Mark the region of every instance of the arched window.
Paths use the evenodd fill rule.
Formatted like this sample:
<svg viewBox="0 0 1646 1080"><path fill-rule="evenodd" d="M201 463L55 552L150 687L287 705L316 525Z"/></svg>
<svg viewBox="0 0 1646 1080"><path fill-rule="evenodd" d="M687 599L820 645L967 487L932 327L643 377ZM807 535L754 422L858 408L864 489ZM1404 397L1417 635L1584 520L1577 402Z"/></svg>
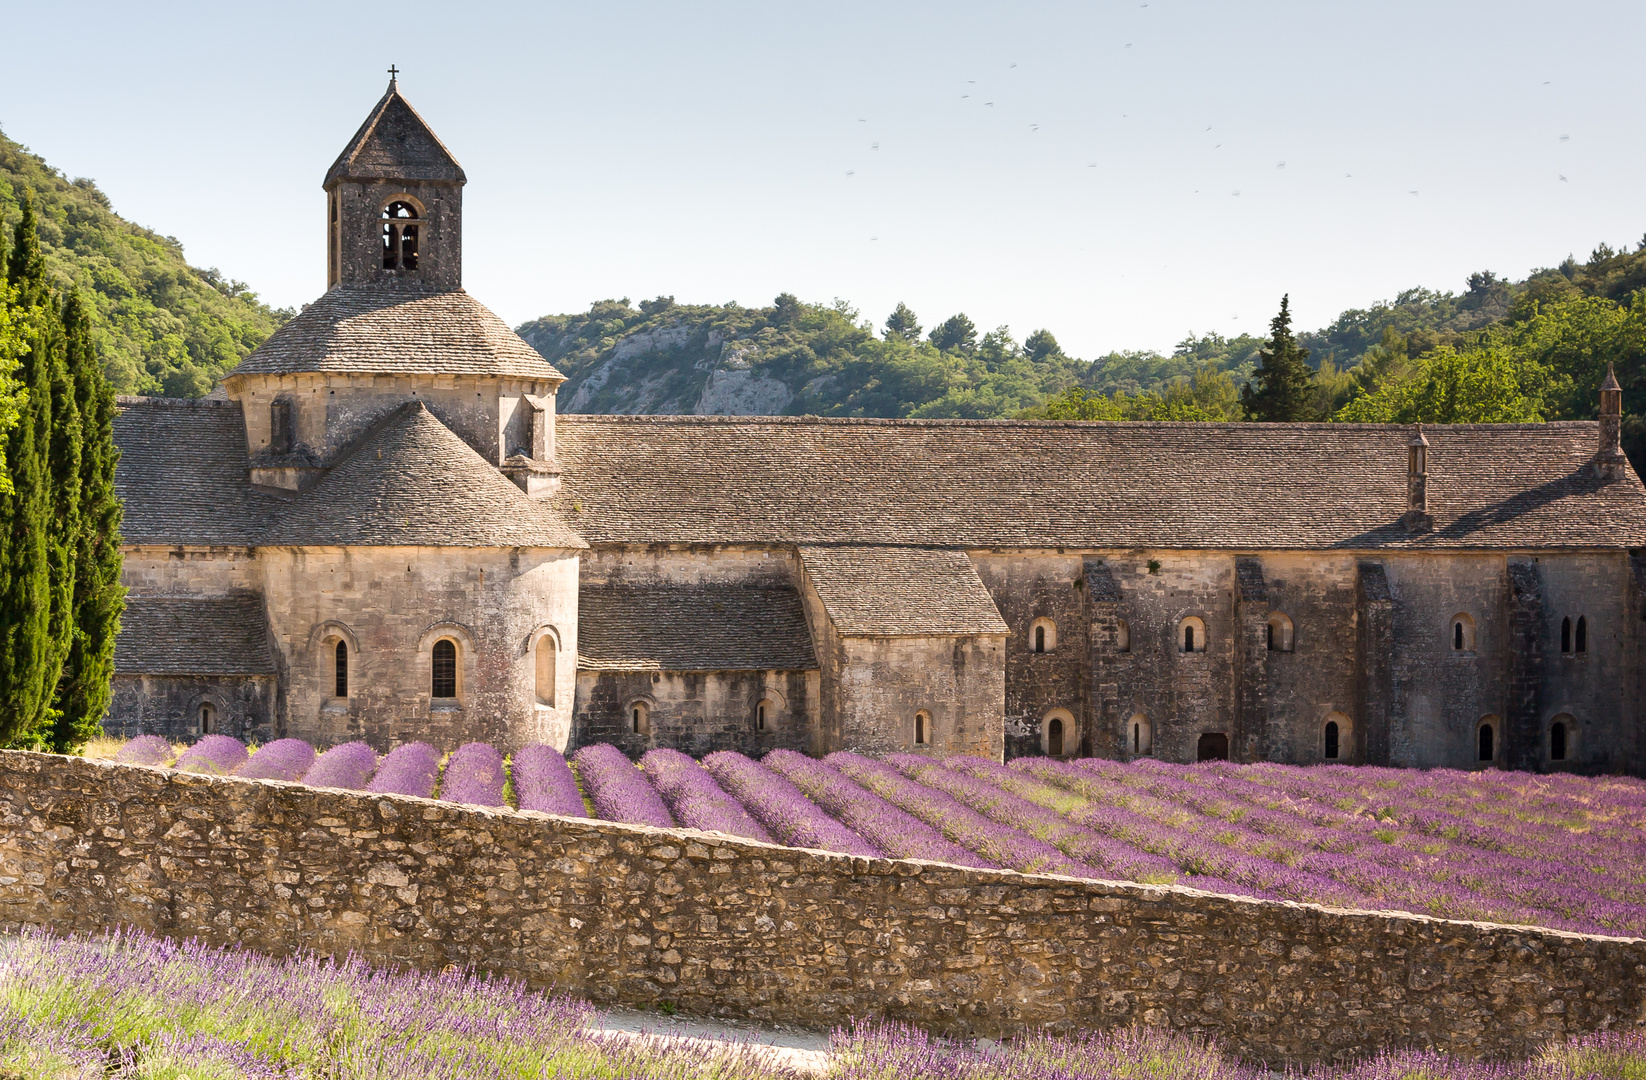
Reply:
<svg viewBox="0 0 1646 1080"><path fill-rule="evenodd" d="M1266 627L1267 650L1274 652L1293 652L1294 626L1289 617L1281 613L1275 612L1269 615Z"/></svg>
<svg viewBox="0 0 1646 1080"><path fill-rule="evenodd" d="M557 675L557 645L552 635L545 632L540 636L535 649L535 696L538 704L551 707L555 706L555 699Z"/></svg>
<svg viewBox="0 0 1646 1080"><path fill-rule="evenodd" d="M415 207L405 201L395 201L386 205L381 214L382 221L383 269L416 271L418 266L418 251L419 225L415 223L419 216Z"/></svg>
<svg viewBox="0 0 1646 1080"><path fill-rule="evenodd" d="M1046 653L1055 651L1057 644L1057 630L1055 622L1048 618L1039 618L1032 623L1030 631L1030 646L1032 653Z"/></svg>
<svg viewBox="0 0 1646 1080"><path fill-rule="evenodd" d="M929 714L924 711L916 712L914 724L914 730L915 734L914 741L916 745L930 745L933 739L932 724Z"/></svg>
<svg viewBox="0 0 1646 1080"><path fill-rule="evenodd" d="M1560 631L1560 651L1564 654L1572 652L1572 621L1570 617L1565 617L1562 621Z"/></svg>
<svg viewBox="0 0 1646 1080"><path fill-rule="evenodd" d="M1473 652L1475 648L1475 624L1473 618L1466 613L1459 613L1452 619L1450 641L1452 650L1459 652Z"/></svg>
<svg viewBox="0 0 1646 1080"><path fill-rule="evenodd" d="M1485 718L1480 722L1477 733L1477 761L1488 763L1495 761L1497 746L1496 733L1497 719L1494 715Z"/></svg>
<svg viewBox="0 0 1646 1080"><path fill-rule="evenodd" d="M199 707L199 730L201 735L213 734L216 730L216 715L214 707L209 703L202 703Z"/></svg>
<svg viewBox="0 0 1646 1080"><path fill-rule="evenodd" d="M449 699L457 697L457 656L455 643L450 638L442 638L434 643L432 650L432 663L431 696L437 699Z"/></svg>
<svg viewBox="0 0 1646 1080"><path fill-rule="evenodd" d="M1117 620L1117 629L1116 646L1117 652L1125 653L1130 651L1129 626L1124 620Z"/></svg>
<svg viewBox="0 0 1646 1080"><path fill-rule="evenodd" d="M1198 741L1197 752L1197 761L1227 760L1229 755L1229 743L1227 734L1222 732L1209 732L1201 735Z"/></svg>
<svg viewBox="0 0 1646 1080"><path fill-rule="evenodd" d="M1197 617L1192 616L1184 618L1178 625L1178 643L1181 653L1200 653L1205 651L1207 641L1204 623Z"/></svg>
<svg viewBox="0 0 1646 1080"><path fill-rule="evenodd" d="M1586 617L1580 615L1576 624L1574 647L1574 653L1585 653L1587 645L1587 632Z"/></svg>
<svg viewBox="0 0 1646 1080"><path fill-rule="evenodd" d="M1561 714L1551 723L1549 742L1549 756L1551 761L1566 761L1568 754L1568 743L1571 718L1565 714Z"/></svg>
<svg viewBox="0 0 1646 1080"><path fill-rule="evenodd" d="M645 736L650 734L649 721L649 706L644 702L633 702L629 708L629 716L632 734Z"/></svg>
<svg viewBox="0 0 1646 1080"><path fill-rule="evenodd" d="M1062 757L1067 753L1076 735L1073 715L1067 709L1052 709L1042 719L1042 751L1049 756Z"/></svg>
<svg viewBox="0 0 1646 1080"><path fill-rule="evenodd" d="M1150 722L1141 714L1135 714L1128 723L1128 736L1127 743L1130 753L1135 756L1144 756L1152 753L1152 728Z"/></svg>
<svg viewBox="0 0 1646 1080"><path fill-rule="evenodd" d="M349 696L349 666L348 647L346 641L338 640L334 650L334 697L345 698Z"/></svg>
<svg viewBox="0 0 1646 1080"><path fill-rule="evenodd" d="M755 727L758 732L765 732L775 727L776 707L774 702L770 700L762 700L757 705L755 711Z"/></svg>
<svg viewBox="0 0 1646 1080"><path fill-rule="evenodd" d="M1347 740L1351 730L1351 721L1346 714L1334 711L1327 714L1322 730L1322 757L1326 760L1340 760L1347 756L1348 748Z"/></svg>

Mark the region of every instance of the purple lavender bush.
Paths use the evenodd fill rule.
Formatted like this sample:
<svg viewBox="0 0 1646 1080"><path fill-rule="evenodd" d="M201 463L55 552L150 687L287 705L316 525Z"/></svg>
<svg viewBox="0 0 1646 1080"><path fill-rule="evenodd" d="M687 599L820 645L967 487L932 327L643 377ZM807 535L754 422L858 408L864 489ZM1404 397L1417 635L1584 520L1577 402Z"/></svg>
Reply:
<svg viewBox="0 0 1646 1080"><path fill-rule="evenodd" d="M736 752L722 751L707 755L701 763L722 789L733 795L756 820L781 844L872 857L882 857L884 853L874 845L825 813L808 799L792 782L766 767Z"/></svg>
<svg viewBox="0 0 1646 1080"><path fill-rule="evenodd" d="M248 755L246 748L240 741L229 736L220 734L211 734L203 737L180 756L173 767L181 771L220 776L230 775L246 762Z"/></svg>
<svg viewBox="0 0 1646 1080"><path fill-rule="evenodd" d="M768 831L753 819L740 803L725 792L702 765L687 755L672 749L656 748L643 755L640 764L643 772L666 802L675 817L683 826L750 838L769 843L775 842Z"/></svg>
<svg viewBox="0 0 1646 1080"><path fill-rule="evenodd" d="M167 765L172 761L176 753L169 741L157 735L139 735L127 742L117 754L115 760L121 763L148 765Z"/></svg>
<svg viewBox="0 0 1646 1080"><path fill-rule="evenodd" d="M394 748L384 758L375 776L366 789L369 793L406 795L427 798L432 795L439 770L440 754L431 745L421 742L414 742Z"/></svg>
<svg viewBox="0 0 1646 1080"><path fill-rule="evenodd" d="M923 859L998 870L994 863L947 839L937 830L846 778L832 766L792 750L769 751L761 763L794 783L799 790L829 814L893 858Z"/></svg>
<svg viewBox="0 0 1646 1080"><path fill-rule="evenodd" d="M295 781L302 779L312 765L316 756L314 748L308 742L298 739L288 738L273 741L259 748L245 763L235 770L234 775L244 778Z"/></svg>
<svg viewBox="0 0 1646 1080"><path fill-rule="evenodd" d="M667 828L673 827L675 822L658 794L638 768L617 748L608 744L584 746L572 757L578 774L598 817L603 820Z"/></svg>
<svg viewBox="0 0 1646 1080"><path fill-rule="evenodd" d="M484 806L503 806L504 771L502 755L489 743L471 742L462 746L450 756L441 780L440 798L445 801Z"/></svg>
<svg viewBox="0 0 1646 1080"><path fill-rule="evenodd" d="M834 752L824 760L860 784L937 829L955 843L1011 869L1024 872L1064 874L1077 877L1102 878L1103 872L1068 857L1060 849L1019 829L989 820L948 794L914 781L889 763L905 755L895 755L883 763L849 752ZM941 767L929 757L918 760Z"/></svg>
<svg viewBox="0 0 1646 1080"><path fill-rule="evenodd" d="M529 745L512 756L512 779L518 809L587 818L588 813L574 776L562 753L547 745Z"/></svg>
<svg viewBox="0 0 1646 1080"><path fill-rule="evenodd" d="M318 755L303 779L303 783L314 786L359 790L365 787L377 765L377 755L365 742L357 741L335 746Z"/></svg>

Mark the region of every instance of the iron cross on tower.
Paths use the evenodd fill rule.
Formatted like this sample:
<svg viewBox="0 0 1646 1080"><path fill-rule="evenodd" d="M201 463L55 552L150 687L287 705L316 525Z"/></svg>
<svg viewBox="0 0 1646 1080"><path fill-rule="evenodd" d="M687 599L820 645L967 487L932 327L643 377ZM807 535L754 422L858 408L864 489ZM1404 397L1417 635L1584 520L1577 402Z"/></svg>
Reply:
<svg viewBox="0 0 1646 1080"><path fill-rule="evenodd" d="M387 70L391 77L391 81L397 81L398 68L391 63L391 68Z"/></svg>

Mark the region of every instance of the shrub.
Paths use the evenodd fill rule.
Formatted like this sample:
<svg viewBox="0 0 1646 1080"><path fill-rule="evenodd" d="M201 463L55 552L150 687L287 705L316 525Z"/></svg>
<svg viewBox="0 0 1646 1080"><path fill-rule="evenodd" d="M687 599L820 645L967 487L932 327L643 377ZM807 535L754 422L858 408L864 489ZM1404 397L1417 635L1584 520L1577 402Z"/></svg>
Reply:
<svg viewBox="0 0 1646 1080"><path fill-rule="evenodd" d="M440 755L431 745L423 742L414 742L394 748L385 756L376 775L365 790L375 794L399 794L426 798L432 795L439 769Z"/></svg>
<svg viewBox="0 0 1646 1080"><path fill-rule="evenodd" d="M274 741L260 748L241 766L235 771L235 775L243 778L297 781L303 778L315 760L315 750L311 745L300 739L287 738Z"/></svg>
<svg viewBox="0 0 1646 1080"><path fill-rule="evenodd" d="M502 755L489 743L471 742L460 747L448 760L441 782L440 798L445 801L484 806L503 806L504 771Z"/></svg>
<svg viewBox="0 0 1646 1080"><path fill-rule="evenodd" d="M551 747L543 745L532 745L524 748L514 755L512 761L512 776L518 809L586 818L588 812L572 772L563 755Z"/></svg>
<svg viewBox="0 0 1646 1080"><path fill-rule="evenodd" d="M247 761L248 754L246 748L240 741L229 736L220 734L211 734L203 737L179 757L174 766L177 770L220 776L230 775Z"/></svg>
<svg viewBox="0 0 1646 1080"><path fill-rule="evenodd" d="M358 790L365 787L377 764L377 755L365 742L355 741L330 748L319 755L303 778L303 782L308 785Z"/></svg>
<svg viewBox="0 0 1646 1080"><path fill-rule="evenodd" d="M149 765L166 765L172 762L175 752L169 741L157 735L140 735L127 742L120 750L114 760L123 763Z"/></svg>
<svg viewBox="0 0 1646 1080"><path fill-rule="evenodd" d="M584 746L574 756L573 761L598 817L605 820L667 828L674 826L674 821L658 794L635 765L618 748L605 744Z"/></svg>

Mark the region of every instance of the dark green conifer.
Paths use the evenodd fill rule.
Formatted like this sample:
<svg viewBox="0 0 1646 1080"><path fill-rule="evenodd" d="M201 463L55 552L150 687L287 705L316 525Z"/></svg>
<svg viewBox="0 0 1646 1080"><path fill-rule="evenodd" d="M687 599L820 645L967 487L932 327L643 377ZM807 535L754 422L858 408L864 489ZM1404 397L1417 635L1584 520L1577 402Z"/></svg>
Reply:
<svg viewBox="0 0 1646 1080"><path fill-rule="evenodd" d="M76 289L70 292L63 307L67 365L72 378L80 430L79 485L79 527L76 539L72 639L59 684L51 745L61 752L73 752L98 733L110 701L114 646L123 609L120 537L121 504L115 494L114 475L119 453L113 441L114 393L105 377L93 338L89 307Z"/></svg>
<svg viewBox="0 0 1646 1080"><path fill-rule="evenodd" d="M1259 353L1260 363L1249 384L1242 390L1241 404L1249 421L1294 422L1312 419L1310 389L1313 373L1307 364L1308 350L1298 346L1291 330L1288 294L1283 297L1279 313L1271 322L1271 336L1268 347Z"/></svg>
<svg viewBox="0 0 1646 1080"><path fill-rule="evenodd" d="M61 342L61 322L51 301L44 258L38 241L33 201L26 193L7 264L8 281L16 291L16 312L23 339L16 374L28 396L21 409L19 421L7 436L7 461L13 490L0 497L0 743L33 743L46 735L41 729L55 692L58 668L48 666L56 651L51 640L52 592L50 547L54 530L52 478L50 468L53 369Z"/></svg>

